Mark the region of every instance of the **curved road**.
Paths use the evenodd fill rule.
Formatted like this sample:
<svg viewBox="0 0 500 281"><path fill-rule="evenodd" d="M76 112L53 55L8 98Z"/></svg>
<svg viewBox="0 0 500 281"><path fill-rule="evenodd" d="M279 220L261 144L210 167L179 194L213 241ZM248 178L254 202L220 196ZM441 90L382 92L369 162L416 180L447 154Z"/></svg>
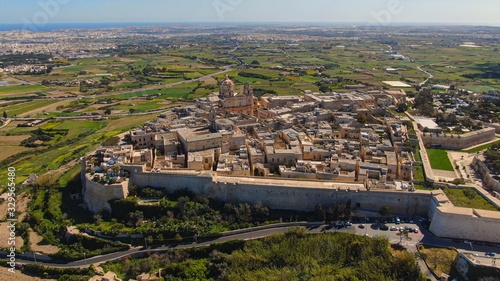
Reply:
<svg viewBox="0 0 500 281"><path fill-rule="evenodd" d="M159 251L164 251L170 249L179 249L203 246L207 246L213 243L222 242L238 239L247 240L260 238L277 233L284 233L290 226L297 225L304 225L304 223L298 223L283 227L279 227L262 230L253 230L249 229L249 232L222 237L210 241L195 243L154 247L146 248L140 247L132 248L128 250L94 257L67 263L45 262L37 262L46 266L58 268L71 268L86 267L92 264L98 264L118 259L123 257L140 253ZM402 239L402 245L412 253L416 253L416 244L421 243L442 247L452 247L466 251L472 250L470 244L456 243L451 239L439 238L434 236L419 224L414 224L404 223L397 226L401 227L409 226L414 228L418 226L420 229L420 233L414 233L410 234L411 240ZM338 231L367 236L379 236L387 237L392 245L401 242L401 237L397 235L399 232L380 230L372 225L368 224L364 224L364 228L360 228L360 224L355 224L352 226L339 229L328 225L321 225L321 223L307 223L307 231L311 233L318 233L323 231L330 232ZM474 249L477 253L492 252L500 253L500 247L479 246L474 244ZM33 264L36 263L31 260L16 259L16 263ZM394 224L387 224L388 227L395 226Z"/></svg>
<svg viewBox="0 0 500 281"><path fill-rule="evenodd" d="M426 84L430 79L434 78L434 76L429 72L422 69L422 66L420 66L416 68L421 71L422 72L423 72L429 76L425 81L419 84L419 86L422 86Z"/></svg>

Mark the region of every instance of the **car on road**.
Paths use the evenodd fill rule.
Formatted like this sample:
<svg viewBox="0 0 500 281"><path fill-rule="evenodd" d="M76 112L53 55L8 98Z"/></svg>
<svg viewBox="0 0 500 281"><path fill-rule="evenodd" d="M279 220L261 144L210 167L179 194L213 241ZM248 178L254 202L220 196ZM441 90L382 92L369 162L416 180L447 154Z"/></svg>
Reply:
<svg viewBox="0 0 500 281"><path fill-rule="evenodd" d="M399 229L397 227L393 226L389 229L392 231L396 231Z"/></svg>
<svg viewBox="0 0 500 281"><path fill-rule="evenodd" d="M389 230L389 227L387 225L383 224L381 224L379 228L381 230L385 231Z"/></svg>
<svg viewBox="0 0 500 281"><path fill-rule="evenodd" d="M492 257L496 256L496 253L492 252L486 252L485 255L488 256Z"/></svg>
<svg viewBox="0 0 500 281"><path fill-rule="evenodd" d="M347 227L352 226L352 223L350 222L346 222L345 225Z"/></svg>
<svg viewBox="0 0 500 281"><path fill-rule="evenodd" d="M358 227L362 229L366 227L362 224L361 223Z"/></svg>

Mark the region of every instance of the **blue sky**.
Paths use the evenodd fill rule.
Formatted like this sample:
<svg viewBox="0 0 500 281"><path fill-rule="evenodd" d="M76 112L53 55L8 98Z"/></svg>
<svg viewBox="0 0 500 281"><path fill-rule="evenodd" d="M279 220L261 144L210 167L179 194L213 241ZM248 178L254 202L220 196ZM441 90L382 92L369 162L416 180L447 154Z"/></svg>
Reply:
<svg viewBox="0 0 500 281"><path fill-rule="evenodd" d="M495 0L353 0L192 0L37 0L0 0L0 23L46 22L50 23L99 22L282 22L334 22L377 24L418 23L483 24L500 26L500 18L497 14L500 10L500 1ZM44 3L48 5L44 8Z"/></svg>

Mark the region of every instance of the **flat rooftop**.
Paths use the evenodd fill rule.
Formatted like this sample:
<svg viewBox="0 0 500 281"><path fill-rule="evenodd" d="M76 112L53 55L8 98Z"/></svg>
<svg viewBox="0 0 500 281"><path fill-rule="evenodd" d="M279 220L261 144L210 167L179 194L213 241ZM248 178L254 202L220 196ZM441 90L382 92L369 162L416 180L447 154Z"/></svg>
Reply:
<svg viewBox="0 0 500 281"><path fill-rule="evenodd" d="M383 81L383 83L389 85L393 87L400 87L407 88L411 88L411 85L404 83L400 81Z"/></svg>

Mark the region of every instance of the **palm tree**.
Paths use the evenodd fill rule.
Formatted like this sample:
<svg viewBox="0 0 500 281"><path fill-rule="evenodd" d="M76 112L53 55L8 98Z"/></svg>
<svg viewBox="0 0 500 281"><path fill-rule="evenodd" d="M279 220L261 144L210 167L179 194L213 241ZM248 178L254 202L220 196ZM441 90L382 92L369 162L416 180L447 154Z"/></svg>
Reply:
<svg viewBox="0 0 500 281"><path fill-rule="evenodd" d="M402 241L404 236L408 241L413 239L409 236L409 231L405 229L402 230L404 231L401 231L396 235L400 236L400 242L398 243L399 245Z"/></svg>

